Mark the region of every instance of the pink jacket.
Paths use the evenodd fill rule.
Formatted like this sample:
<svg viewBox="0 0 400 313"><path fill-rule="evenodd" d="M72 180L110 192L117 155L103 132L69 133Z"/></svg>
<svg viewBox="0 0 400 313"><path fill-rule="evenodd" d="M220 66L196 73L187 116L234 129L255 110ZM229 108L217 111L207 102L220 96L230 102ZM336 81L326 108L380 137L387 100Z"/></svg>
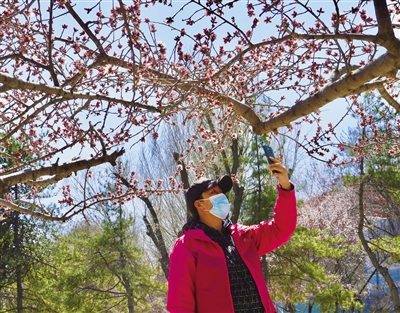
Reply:
<svg viewBox="0 0 400 313"><path fill-rule="evenodd" d="M234 309L231 295L229 278L224 253L221 247L213 241L199 229L193 229L188 231L176 241L170 256L170 266L168 282L168 291L167 308L168 312L207 313L233 313ZM278 196L274 210L274 218L270 221L264 221L257 225L247 226L236 224L230 225L229 228L237 250L250 271L258 288L266 313L272 313L276 311L269 294L263 275L259 257L286 243L290 238L296 227L297 214L295 192L282 190L278 185Z"/></svg>

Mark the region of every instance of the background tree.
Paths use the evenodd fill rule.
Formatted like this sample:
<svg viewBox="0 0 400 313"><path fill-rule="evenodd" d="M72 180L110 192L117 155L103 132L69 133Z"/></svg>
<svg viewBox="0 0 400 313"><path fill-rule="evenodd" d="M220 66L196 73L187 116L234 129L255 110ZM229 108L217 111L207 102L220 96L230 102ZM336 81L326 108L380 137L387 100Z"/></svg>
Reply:
<svg viewBox="0 0 400 313"><path fill-rule="evenodd" d="M325 263L324 265L330 272L339 275L343 286L351 286L358 298L366 304L367 310L391 310L397 312L396 303L398 293L395 286L398 280L397 259L397 252L393 248L398 236L398 203L395 198L396 172L398 160L387 152L382 146L396 140L393 123L396 119L396 112L385 106L372 94L368 94L355 106L365 117L359 121L359 126L348 131L348 142L352 142L356 148L342 149L352 157L356 154L369 158L361 158L361 163L354 163L340 169L321 172L311 171L311 177L317 177L316 194L311 194L304 207L300 207L299 223L311 229L331 229L332 236L344 236L349 244L361 241L362 245L362 252L352 249L336 262ZM376 280L381 280L380 287L372 282ZM375 137L376 132L383 134L379 138ZM380 276L380 272L385 273L386 277ZM372 304L374 298L380 300ZM386 176L387 182L381 178ZM387 251L383 242L387 244Z"/></svg>
<svg viewBox="0 0 400 313"><path fill-rule="evenodd" d="M332 275L329 280L321 285L321 280L316 284L309 295L309 300L312 305L320 302L322 307L336 311L336 305L349 310L357 306L355 302L364 303L367 296L365 288L368 276L364 267L366 255L364 251L360 249L357 231L358 220L357 197L353 188L337 185L328 184L333 189L305 201L299 208L299 215L298 222L300 226L305 228L302 232L307 238L297 241L301 242L306 241L315 250L311 259L324 269L327 276ZM319 290L325 283L333 289ZM310 277L314 278L318 271L314 271ZM307 245L305 255L310 253Z"/></svg>
<svg viewBox="0 0 400 313"><path fill-rule="evenodd" d="M21 313L26 311L28 307L26 299L30 295L31 291L27 283L32 275L34 275L35 267L39 267L46 263L43 251L42 250L46 240L45 232L49 228L40 221L36 221L18 212L10 212L7 216L0 224L0 296L2 300L0 307L1 312L11 311Z"/></svg>
<svg viewBox="0 0 400 313"><path fill-rule="evenodd" d="M96 311L115 312L159 312L164 306L164 301L166 290L165 280L160 279L160 269L149 264L140 248L133 228L134 222L131 217L127 216L121 206L117 205L112 207L104 206L97 224L92 221L90 225L82 221L66 233L59 233L54 239L50 246L51 255L49 259L49 264L39 269L37 279L30 282L37 298L43 299L40 305L36 304L36 310L47 312L92 312Z"/></svg>
<svg viewBox="0 0 400 313"><path fill-rule="evenodd" d="M108 162L114 164L117 157L123 154L123 146L129 141L129 146L158 135L158 127L179 112L185 115L183 122L191 120L195 123L197 136L205 138L219 133L221 137L233 135L231 126L242 122L259 135L277 131L285 134L298 124L316 123L316 133L307 137L308 143L301 146L312 156L333 164L342 162L336 155L328 154L328 145L343 144L334 140L336 121L325 127L320 118L319 109L338 98L348 97L349 107L356 106L356 96L368 90L380 93L386 105L399 112L396 90L400 57L398 53L400 42L395 33L398 23L395 17L399 12L398 2L379 0L350 3L333 1L322 8L306 4L302 1L207 2L193 1L178 3L154 1L146 2L99 2L88 8L87 4L52 0L48 4L37 1L21 2L0 0L0 69L1 146L6 146L11 138L17 138L34 159L24 163L17 152L13 157L16 161L14 167L1 175L1 204L9 209L44 218L64 221L96 204L92 197L78 203L67 195L63 202L69 209L59 216L41 212L36 201L28 210L7 198L7 188L21 182L42 186L60 181L72 173ZM205 121L210 112L219 120L213 135ZM260 105L274 109L266 119L259 117ZM274 103L256 103L261 95L279 99ZM42 166L36 168L37 160L46 161ZM321 144L322 138L331 142ZM83 159L72 160L80 155ZM219 142L214 142L217 151Z"/></svg>
<svg viewBox="0 0 400 313"><path fill-rule="evenodd" d="M248 169L244 171L248 175L247 179L246 198L243 204L242 211L242 216L241 220L248 225L258 223L263 220L270 220L273 216L273 208L275 204L277 196L276 181L271 177L269 168L267 158L261 146L269 143L267 140L256 135L250 142L251 146L250 152L242 157L247 158L242 161ZM274 155L278 158L280 156Z"/></svg>
<svg viewBox="0 0 400 313"><path fill-rule="evenodd" d="M377 272L376 274L381 276L384 283L377 297L383 299L377 304L378 309L392 309L396 312L400 312L400 300L396 278L400 274L397 269L399 252L395 247L400 235L400 216L398 191L399 183L398 167L399 163L398 158L392 157L397 153L391 148L398 135L392 120L398 118L398 113L391 109L381 105L380 98L376 98L373 94L367 94L359 106L359 110L363 113L359 128L360 138L357 143L359 147L356 151L360 154L373 157L367 158L361 158L359 165L359 176L349 177L349 181L358 188L358 208L359 212L358 233L361 243L374 269L372 273ZM381 137L388 138L383 140L374 136L378 131L382 133ZM363 142L373 142L372 145L363 146ZM383 301L384 296L388 297L388 301ZM390 146L389 150L385 150L386 145Z"/></svg>
<svg viewBox="0 0 400 313"><path fill-rule="evenodd" d="M327 230L308 229L302 226L298 226L289 243L273 252L267 259L268 263L269 287L274 300L280 308L286 312L297 312L298 304L307 304L309 313L314 306L319 308L321 312L336 312L340 310L352 312L355 308L360 309L362 306L354 296L357 292L353 285L343 283L339 270L333 271L329 265L344 263L346 256L355 251L346 243L346 239L340 236L336 237L331 235Z"/></svg>
<svg viewBox="0 0 400 313"><path fill-rule="evenodd" d="M32 291L27 283L34 274L36 268L46 264L46 255L44 252L45 248L46 234L52 230L49 224L42 221L32 218L28 215L2 207L0 211L0 296L3 300L0 306L1 312L11 311L21 313L29 310L29 305L26 300L31 295ZM31 199L33 194L35 194L35 188L31 188L23 184L17 184L9 187L9 191L8 198L12 199L22 207L29 209L29 206L21 200L27 193ZM10 156L22 150L18 141L10 140L8 145L4 150L5 154ZM8 158L4 157L0 159L0 164L2 171L6 171L13 167L14 161L12 157ZM24 151L19 158L29 163L31 156Z"/></svg>

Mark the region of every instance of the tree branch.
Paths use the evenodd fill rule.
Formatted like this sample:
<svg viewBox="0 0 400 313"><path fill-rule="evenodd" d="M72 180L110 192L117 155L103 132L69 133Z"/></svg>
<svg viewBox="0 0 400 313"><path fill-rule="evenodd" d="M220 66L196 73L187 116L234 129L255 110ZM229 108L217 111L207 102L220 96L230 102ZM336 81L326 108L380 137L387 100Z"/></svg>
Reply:
<svg viewBox="0 0 400 313"><path fill-rule="evenodd" d="M255 113L249 108L248 112L243 112L242 116L248 120L257 134L263 134L275 130L283 125L288 125L293 121L317 110L332 101L338 98L353 94L355 89L359 88L364 84L377 77L382 76L390 72L394 68L400 68L400 54L395 57L385 53L379 57L374 61L355 71L351 75L347 75L332 83L327 84L323 89L306 99L295 104L289 109L283 113L267 121L255 124L256 118L254 117ZM236 104L233 104L233 107L236 112Z"/></svg>
<svg viewBox="0 0 400 313"><path fill-rule="evenodd" d="M52 87L47 85L30 82L15 78L4 73L0 73L0 83L1 83L11 89L27 90L43 92L49 95L53 95L61 97L63 101L68 100L78 99L97 100L103 100L109 102L117 102L123 104L127 106L132 106L148 110L151 112L155 112L162 113L162 107L158 108L152 106L146 105L132 101L127 101L122 99L114 98L109 97L97 94L83 93L77 93L69 91L59 87Z"/></svg>
<svg viewBox="0 0 400 313"><path fill-rule="evenodd" d="M382 84L377 88L383 99L385 99L387 103L395 109L397 113L400 113L400 106L398 102L389 94L383 84Z"/></svg>
<svg viewBox="0 0 400 313"><path fill-rule="evenodd" d="M55 164L42 166L35 168L25 169L25 170L14 173L8 175L0 176L0 194L3 195L8 192L8 187L21 183L28 183L32 184L43 176L54 176L58 181L68 176L72 173L80 170L85 169L106 163L116 164L116 159L126 151L122 149L114 152L110 155L104 155L100 157L86 160L83 159L62 164L62 165Z"/></svg>
<svg viewBox="0 0 400 313"><path fill-rule="evenodd" d="M378 37L382 39L382 45L386 47L390 52L391 41L396 39L393 30L392 23L390 17L386 0L373 0L374 4L375 12L377 20L378 28Z"/></svg>
<svg viewBox="0 0 400 313"><path fill-rule="evenodd" d="M19 206L14 203L1 198L0 199L0 206L3 206L15 211L28 215L36 217L44 220L55 221L65 221L69 218L65 217L56 217L51 215L45 214L38 212Z"/></svg>

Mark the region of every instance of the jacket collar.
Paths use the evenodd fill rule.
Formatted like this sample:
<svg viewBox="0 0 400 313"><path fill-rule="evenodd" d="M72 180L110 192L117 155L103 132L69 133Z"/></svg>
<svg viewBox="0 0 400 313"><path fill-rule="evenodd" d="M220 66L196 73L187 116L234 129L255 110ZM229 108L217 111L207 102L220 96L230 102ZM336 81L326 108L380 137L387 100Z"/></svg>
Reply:
<svg viewBox="0 0 400 313"><path fill-rule="evenodd" d="M185 234L188 230L193 229L198 229L211 228L197 219L193 219L189 221L182 227L183 234L184 232ZM232 225L232 223L230 219L226 219L222 221L222 223L223 229L227 228Z"/></svg>

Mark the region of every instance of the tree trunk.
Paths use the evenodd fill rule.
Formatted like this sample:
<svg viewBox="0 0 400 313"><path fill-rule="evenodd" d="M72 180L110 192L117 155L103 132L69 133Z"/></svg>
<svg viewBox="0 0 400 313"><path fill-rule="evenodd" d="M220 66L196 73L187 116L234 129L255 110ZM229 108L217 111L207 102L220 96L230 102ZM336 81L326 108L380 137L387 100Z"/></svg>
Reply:
<svg viewBox="0 0 400 313"><path fill-rule="evenodd" d="M159 222L157 214L152 204L148 198L142 197L141 200L144 201L148 209L149 209L154 226L154 229L145 216L142 217L146 225L147 230L147 234L153 241L155 245L161 256L159 259L162 269L166 278L168 279L169 267L169 255L165 243L161 230L160 222Z"/></svg>
<svg viewBox="0 0 400 313"><path fill-rule="evenodd" d="M20 263L21 261L19 257L18 259L18 263L16 267L16 274L17 296L17 313L22 313L23 311L23 297L22 276L22 267ZM14 224L14 239L15 255L17 256L21 255L20 247L19 224L19 213L15 212L13 224Z"/></svg>
<svg viewBox="0 0 400 313"><path fill-rule="evenodd" d="M262 270L264 277L267 283L268 286L269 284L269 278L268 267L268 263L266 259L266 255L263 255L261 258L261 262Z"/></svg>
<svg viewBox="0 0 400 313"><path fill-rule="evenodd" d="M190 186L188 175L185 164L184 163L180 161L180 154L176 152L174 152L173 155L174 160L178 165L182 165L182 170L180 171L180 175L183 185L183 187L186 191ZM189 221L191 217L191 215L187 210L186 212L186 220Z"/></svg>
<svg viewBox="0 0 400 313"><path fill-rule="evenodd" d="M335 312L333 313L339 313L339 305L336 301L335 306Z"/></svg>
<svg viewBox="0 0 400 313"><path fill-rule="evenodd" d="M285 309L290 313L296 313L296 309L293 303L291 303L287 302L285 306Z"/></svg>
<svg viewBox="0 0 400 313"><path fill-rule="evenodd" d="M161 266L165 276L168 280L169 266L169 256L162 233L159 220L156 212L150 200L146 197L139 198L145 203L150 213L152 221L154 225L154 229L146 215L143 216L143 220L145 224L147 230L146 234L150 237L155 245L161 256L159 260ZM126 178L120 177L121 181L126 187L130 188L132 187Z"/></svg>
<svg viewBox="0 0 400 313"><path fill-rule="evenodd" d="M124 282L124 284L126 291L128 303L128 312L130 313L134 313L134 304L133 295L133 291L131 287L129 279L126 278L125 275L122 275Z"/></svg>
<svg viewBox="0 0 400 313"><path fill-rule="evenodd" d="M131 287L130 279L129 275L126 274L127 266L126 258L124 253L122 247L124 247L123 232L124 232L122 228L122 209L120 206L119 215L120 213L119 219L120 231L119 229L120 235L120 243L119 260L123 271L121 277L122 275L123 286L124 286L127 297L128 305L128 312L130 313L134 313L133 291Z"/></svg>
<svg viewBox="0 0 400 313"><path fill-rule="evenodd" d="M243 201L244 187L237 184L233 184L233 188L232 189L234 193L233 209L232 218L231 216L232 223L237 223L240 214L240 210L242 206ZM240 163L239 159L240 153L238 145L238 140L236 139L232 140L232 144L231 146L233 162L232 167L231 174L237 174L237 171Z"/></svg>

